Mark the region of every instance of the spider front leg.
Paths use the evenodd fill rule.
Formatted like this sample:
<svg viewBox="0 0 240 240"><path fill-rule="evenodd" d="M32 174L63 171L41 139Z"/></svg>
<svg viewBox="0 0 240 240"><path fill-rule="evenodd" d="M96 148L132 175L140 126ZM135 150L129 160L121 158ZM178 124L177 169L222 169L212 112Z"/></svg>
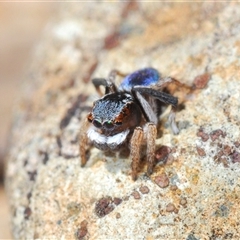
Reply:
<svg viewBox="0 0 240 240"><path fill-rule="evenodd" d="M138 168L140 160L141 144L142 146L143 138L143 129L140 127L136 127L134 131L130 142L130 156L132 160L132 179L135 181L137 177Z"/></svg>
<svg viewBox="0 0 240 240"><path fill-rule="evenodd" d="M148 122L144 127L144 131L146 135L147 147L147 174L150 175L152 174L155 160L155 144L157 136L157 129L155 124L151 122Z"/></svg>
<svg viewBox="0 0 240 240"><path fill-rule="evenodd" d="M87 130L89 126L89 123L87 119L85 119L82 123L81 128L80 126L79 141L79 152L81 164L82 168L86 163L87 161L86 154L86 147L88 140L87 134Z"/></svg>
<svg viewBox="0 0 240 240"><path fill-rule="evenodd" d="M113 93L117 92L117 88L115 84L115 80L117 75L122 76L122 77L127 75L125 74L124 74L117 70L112 70L109 75L107 79L103 78L96 78L92 79L92 82L96 90L100 96L103 96L103 94L100 88L100 86L106 87L105 88L105 94L112 93Z"/></svg>
<svg viewBox="0 0 240 240"><path fill-rule="evenodd" d="M114 83L110 81L103 78L96 78L92 79L92 82L95 87L96 90L100 96L103 96L103 94L101 90L100 87L101 86L105 87L105 92L104 94L113 93L117 92L117 89Z"/></svg>
<svg viewBox="0 0 240 240"><path fill-rule="evenodd" d="M128 75L126 74L121 72L121 71L114 69L110 72L108 79L110 80L108 81L110 81L114 83L115 83L116 76L124 77Z"/></svg>

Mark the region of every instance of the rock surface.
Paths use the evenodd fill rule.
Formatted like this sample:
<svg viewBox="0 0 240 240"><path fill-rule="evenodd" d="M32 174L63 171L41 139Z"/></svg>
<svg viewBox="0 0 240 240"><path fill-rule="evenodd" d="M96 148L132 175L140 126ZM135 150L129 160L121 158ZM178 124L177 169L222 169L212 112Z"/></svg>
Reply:
<svg viewBox="0 0 240 240"><path fill-rule="evenodd" d="M239 67L240 45L240 9L238 3L205 3L197 4L181 3L177 4L121 2L117 3L90 3L63 4L58 16L46 31L37 49L29 75L24 88L24 96L16 109L14 118L6 172L6 184L12 212L12 231L15 239L74 239L239 239L240 197L240 137L239 130L240 114L240 74ZM79 166L78 133L81 119L86 115L97 96L90 81L91 77L106 77L112 68L128 73L145 66L155 67L165 76L171 76L189 85L200 85L209 80L205 88L185 96L179 91L174 92L184 104L177 114L177 121L181 130L179 135L174 136L164 123L161 128L162 136L156 142L166 146L170 154L164 164L158 164L150 178L145 175L146 165L140 170L138 180L133 182L130 175L130 159L111 156L107 156L95 148L91 148L90 159L84 169Z"/></svg>

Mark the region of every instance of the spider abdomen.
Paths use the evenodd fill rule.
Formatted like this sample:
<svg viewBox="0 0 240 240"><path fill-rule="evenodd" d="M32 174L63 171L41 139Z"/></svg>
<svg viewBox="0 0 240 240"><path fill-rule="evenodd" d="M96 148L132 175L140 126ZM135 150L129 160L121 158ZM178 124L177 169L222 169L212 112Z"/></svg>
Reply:
<svg viewBox="0 0 240 240"><path fill-rule="evenodd" d="M152 84L154 84L158 82L160 78L160 74L159 73L156 69L152 68L145 68L134 72L126 76L122 82L119 88L123 90L129 91L135 86L148 86Z"/></svg>

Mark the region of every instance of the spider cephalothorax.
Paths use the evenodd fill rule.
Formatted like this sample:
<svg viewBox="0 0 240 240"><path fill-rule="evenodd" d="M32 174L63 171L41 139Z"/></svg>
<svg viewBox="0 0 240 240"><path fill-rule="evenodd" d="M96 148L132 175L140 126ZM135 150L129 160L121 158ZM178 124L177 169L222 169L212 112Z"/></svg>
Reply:
<svg viewBox="0 0 240 240"><path fill-rule="evenodd" d="M118 92L116 93L111 93L106 95L102 98L95 102L92 112L88 116L88 120L97 128L101 129L101 132L105 135L113 135L122 131L127 128L132 128L137 123L138 125L141 118L140 109L131 94L123 92Z"/></svg>
<svg viewBox="0 0 240 240"><path fill-rule="evenodd" d="M94 103L92 111L88 116L88 121L92 123L90 127L87 132L88 137L93 144L100 149L105 150L118 150L125 142L128 135L131 131L135 128L136 124L139 125L141 120L141 112L135 100L130 94L122 92L117 93L111 93L106 95Z"/></svg>
<svg viewBox="0 0 240 240"><path fill-rule="evenodd" d="M140 159L140 149L145 140L147 147L147 160L148 166L147 171L148 175L152 173L154 163L155 143L157 132L156 126L158 122L159 112L160 107L164 104L169 104L175 107L177 104L177 98L165 92L164 89L169 82L171 82L171 78L167 78L161 79L158 71L152 68L145 68L126 76L118 89L114 82L116 74L120 74L116 71L112 71L108 79L100 79L102 78L93 79L93 83L99 93L101 85L105 87L105 94L99 100L95 101L91 112L88 114L87 119L82 126L80 133L80 154L82 167L86 162L86 146L88 138L98 149L115 151L120 149L124 145L129 143L130 151L130 156L132 159L132 179L136 179L138 167ZM174 133L178 132L175 122L173 110L170 115L171 125Z"/></svg>

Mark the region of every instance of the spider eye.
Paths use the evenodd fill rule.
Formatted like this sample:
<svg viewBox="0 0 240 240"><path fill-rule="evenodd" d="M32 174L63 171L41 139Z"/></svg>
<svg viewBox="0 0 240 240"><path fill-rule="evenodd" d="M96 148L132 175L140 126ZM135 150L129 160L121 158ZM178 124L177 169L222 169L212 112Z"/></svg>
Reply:
<svg viewBox="0 0 240 240"><path fill-rule="evenodd" d="M122 122L120 121L116 121L115 124L119 126L120 125L122 125Z"/></svg>
<svg viewBox="0 0 240 240"><path fill-rule="evenodd" d="M104 121L104 125L103 123L104 127L105 127L109 129L113 128L114 127L114 123L113 125L112 121L106 121L105 123Z"/></svg>
<svg viewBox="0 0 240 240"><path fill-rule="evenodd" d="M101 122L98 120L94 119L92 122L93 125L97 128L101 128L102 126Z"/></svg>

